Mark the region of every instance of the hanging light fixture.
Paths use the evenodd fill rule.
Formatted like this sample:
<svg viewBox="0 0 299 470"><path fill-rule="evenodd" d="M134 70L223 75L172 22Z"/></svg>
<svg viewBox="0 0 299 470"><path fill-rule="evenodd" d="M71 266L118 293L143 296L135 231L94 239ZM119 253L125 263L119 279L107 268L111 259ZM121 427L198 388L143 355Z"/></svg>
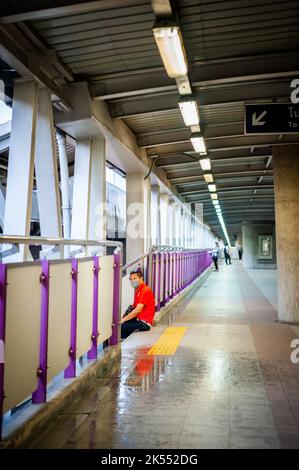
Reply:
<svg viewBox="0 0 299 470"><path fill-rule="evenodd" d="M200 132L193 132L190 139L192 144L195 151L196 152L202 154L206 154L206 148L203 136L202 135Z"/></svg>
<svg viewBox="0 0 299 470"><path fill-rule="evenodd" d="M208 188L210 192L216 192L216 185L214 184L208 184Z"/></svg>
<svg viewBox="0 0 299 470"><path fill-rule="evenodd" d="M197 103L193 96L189 96L185 96L180 99L178 105L179 103L180 110L186 126L194 126L199 125L199 115Z"/></svg>
<svg viewBox="0 0 299 470"><path fill-rule="evenodd" d="M206 182L207 183L212 183L214 182L213 175L210 173L206 173L203 175Z"/></svg>
<svg viewBox="0 0 299 470"><path fill-rule="evenodd" d="M160 55L167 73L170 78L177 78L185 76L188 71L188 67L181 32L179 26L168 21L163 21L159 20L154 24L153 31Z"/></svg>

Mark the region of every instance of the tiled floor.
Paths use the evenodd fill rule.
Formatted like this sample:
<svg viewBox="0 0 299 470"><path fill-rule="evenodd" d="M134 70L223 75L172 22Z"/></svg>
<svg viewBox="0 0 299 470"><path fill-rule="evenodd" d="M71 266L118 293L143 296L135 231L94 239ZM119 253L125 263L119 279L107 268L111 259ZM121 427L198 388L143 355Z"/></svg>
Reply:
<svg viewBox="0 0 299 470"><path fill-rule="evenodd" d="M122 343L122 359L109 378L97 379L92 388L62 413L54 423L31 444L31 448L259 448L299 448L299 365L293 365L290 360L290 341L298 336L299 330L276 322L277 313L274 306L275 293L271 291L273 277L267 281L267 272L249 274L236 262L231 266L221 266L220 273L212 272L194 296L177 307L172 313L172 318L148 332L132 336ZM159 337L169 323L179 326L187 326L187 331L174 356L148 356L147 352ZM257 286L261 281L266 290L265 296Z"/></svg>

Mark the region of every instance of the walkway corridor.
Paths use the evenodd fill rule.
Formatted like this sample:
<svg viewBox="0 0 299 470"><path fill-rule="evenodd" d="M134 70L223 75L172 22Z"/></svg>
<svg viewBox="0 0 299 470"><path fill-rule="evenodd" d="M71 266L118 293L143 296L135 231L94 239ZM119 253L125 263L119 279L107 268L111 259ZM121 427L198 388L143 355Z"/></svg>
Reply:
<svg viewBox="0 0 299 470"><path fill-rule="evenodd" d="M299 365L294 365L290 362L291 340L299 337L299 328L277 323L273 287L273 271L248 272L236 261L232 266L220 265L220 272L211 272L191 299L172 310L173 320L167 320L148 333L135 334L122 343L122 361L108 378L98 378L93 387L61 414L53 424L31 444L31 448L267 448L299 448ZM147 355L150 348L170 325L186 327L186 332L173 356Z"/></svg>

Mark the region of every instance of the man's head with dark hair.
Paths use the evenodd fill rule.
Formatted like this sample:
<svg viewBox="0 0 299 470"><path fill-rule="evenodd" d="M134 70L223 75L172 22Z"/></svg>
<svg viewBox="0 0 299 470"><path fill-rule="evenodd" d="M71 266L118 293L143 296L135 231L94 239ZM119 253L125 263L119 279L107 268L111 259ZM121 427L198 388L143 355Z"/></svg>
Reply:
<svg viewBox="0 0 299 470"><path fill-rule="evenodd" d="M131 271L130 276L130 280L132 287L137 288L143 283L143 274L140 268L135 270Z"/></svg>
<svg viewBox="0 0 299 470"><path fill-rule="evenodd" d="M140 278L142 277L143 279L143 274L141 270L142 269L137 269L130 272L130 279L131 277L131 276L135 274Z"/></svg>

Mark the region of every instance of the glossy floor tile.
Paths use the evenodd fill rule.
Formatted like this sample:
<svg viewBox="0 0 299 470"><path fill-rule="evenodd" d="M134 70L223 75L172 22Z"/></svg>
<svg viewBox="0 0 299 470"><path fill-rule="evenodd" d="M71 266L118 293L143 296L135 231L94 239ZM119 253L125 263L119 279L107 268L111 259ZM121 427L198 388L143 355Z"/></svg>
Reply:
<svg viewBox="0 0 299 470"><path fill-rule="evenodd" d="M196 293L180 302L160 324L149 332L134 334L122 343L122 357L119 364L107 378L98 378L92 386L57 418L46 431L30 444L30 448L152 448L156 449L171 448L201 449L206 448L299 448L299 369L290 360L290 342L298 336L299 330L276 322L277 314L275 307L275 272L269 271L247 273L237 261L231 266L221 265L219 273L211 272ZM187 328L173 356L147 355L149 351L169 325Z"/></svg>

